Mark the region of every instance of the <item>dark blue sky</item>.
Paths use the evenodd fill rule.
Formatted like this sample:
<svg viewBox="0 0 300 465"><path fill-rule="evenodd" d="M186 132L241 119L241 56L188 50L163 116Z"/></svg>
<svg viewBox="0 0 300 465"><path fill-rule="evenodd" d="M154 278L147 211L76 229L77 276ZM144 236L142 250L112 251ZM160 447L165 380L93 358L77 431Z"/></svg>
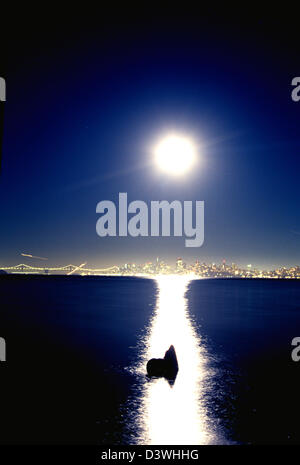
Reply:
<svg viewBox="0 0 300 465"><path fill-rule="evenodd" d="M216 261L224 258L242 264L250 263L265 266L300 264L299 175L300 136L299 131L300 105L291 100L291 79L300 73L293 40L280 41L280 23L254 18L246 21L220 20L184 15L176 17L146 18L97 22L93 21L55 28L32 30L17 43L7 69L7 95L0 188L1 200L0 263L15 264L26 260L18 255L22 252L48 257L51 264L81 263L86 260L92 266L154 259L158 256L171 261L181 255L187 260ZM205 243L200 249L184 248L184 238L101 238L96 235L96 204L101 200L116 200L119 192L128 192L129 200L205 200ZM182 181L158 174L151 164L150 146L156 138L171 129L189 134L202 145L201 162L196 171Z"/></svg>

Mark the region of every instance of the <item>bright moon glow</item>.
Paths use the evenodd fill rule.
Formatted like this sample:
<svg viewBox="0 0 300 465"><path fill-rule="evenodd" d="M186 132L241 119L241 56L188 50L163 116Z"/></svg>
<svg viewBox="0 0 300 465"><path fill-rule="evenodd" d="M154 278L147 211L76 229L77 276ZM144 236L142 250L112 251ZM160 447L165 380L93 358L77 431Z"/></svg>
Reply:
<svg viewBox="0 0 300 465"><path fill-rule="evenodd" d="M196 331L188 313L187 302L185 295L191 278L187 276L170 276L157 276L158 293L156 311L150 323L149 330L144 341L145 345L140 361L140 365L136 367L136 372L140 374L143 380L140 405L137 409L138 401L133 404L134 431L137 435L135 443L145 445L191 445L224 443L218 433L217 429L211 425L205 403L205 395L211 374L208 366L206 349ZM175 382L170 383L164 378L154 378L150 380L145 377L146 362L152 358L162 357L171 344L174 344L178 360L179 369Z"/></svg>
<svg viewBox="0 0 300 465"><path fill-rule="evenodd" d="M163 139L155 148L155 161L160 170L175 176L180 176L186 173L196 161L196 149L193 143L186 137L174 135L170 135Z"/></svg>

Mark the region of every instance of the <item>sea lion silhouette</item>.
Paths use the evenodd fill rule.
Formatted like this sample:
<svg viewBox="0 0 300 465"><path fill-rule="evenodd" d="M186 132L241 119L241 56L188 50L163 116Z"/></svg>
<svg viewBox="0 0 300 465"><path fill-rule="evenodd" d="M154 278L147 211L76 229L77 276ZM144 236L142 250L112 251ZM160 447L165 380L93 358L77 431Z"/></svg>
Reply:
<svg viewBox="0 0 300 465"><path fill-rule="evenodd" d="M148 376L151 377L155 376L156 377L164 377L167 379L175 379L178 371L178 363L176 354L175 349L173 345L171 345L165 354L164 358L160 358L156 359L154 358L149 360L146 367Z"/></svg>

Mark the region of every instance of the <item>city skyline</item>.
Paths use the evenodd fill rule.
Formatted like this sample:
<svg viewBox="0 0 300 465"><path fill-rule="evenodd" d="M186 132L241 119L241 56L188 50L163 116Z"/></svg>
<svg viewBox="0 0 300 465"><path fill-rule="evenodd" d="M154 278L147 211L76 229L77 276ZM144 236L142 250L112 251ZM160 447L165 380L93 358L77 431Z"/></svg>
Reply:
<svg viewBox="0 0 300 465"><path fill-rule="evenodd" d="M72 264L55 266L21 264L8 266L0 265L0 272L22 274L64 274L68 275L77 274L84 276L88 275L131 276L156 276L162 274L190 274L196 277L211 278L270 278L293 279L300 279L300 266L296 265L292 267L281 266L274 269L265 270L259 269L256 265L249 264L245 267L232 262L228 262L224 259L218 263L201 262L197 260L193 263L186 263L183 258L177 257L174 263L170 264L156 256L157 259L143 263L138 263L130 262L122 264L116 264L109 267L90 267L86 262L79 265Z"/></svg>

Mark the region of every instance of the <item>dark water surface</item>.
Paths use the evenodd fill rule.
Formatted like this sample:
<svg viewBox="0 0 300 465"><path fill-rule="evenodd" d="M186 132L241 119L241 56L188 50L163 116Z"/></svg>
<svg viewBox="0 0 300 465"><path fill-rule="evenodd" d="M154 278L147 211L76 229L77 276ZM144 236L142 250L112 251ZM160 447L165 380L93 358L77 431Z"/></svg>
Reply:
<svg viewBox="0 0 300 465"><path fill-rule="evenodd" d="M270 280L195 280L190 282L185 278L155 280L121 277L38 276L0 276L0 336L5 337L7 348L7 363L1 365L1 443L93 443L108 444L163 443L167 441L171 444L202 443L280 443L300 443L300 407L298 401L300 381L300 364L291 360L291 340L300 334L300 281ZM149 381L145 376L144 363L148 356L162 356L169 343L175 341L180 370L173 386L163 379Z"/></svg>

